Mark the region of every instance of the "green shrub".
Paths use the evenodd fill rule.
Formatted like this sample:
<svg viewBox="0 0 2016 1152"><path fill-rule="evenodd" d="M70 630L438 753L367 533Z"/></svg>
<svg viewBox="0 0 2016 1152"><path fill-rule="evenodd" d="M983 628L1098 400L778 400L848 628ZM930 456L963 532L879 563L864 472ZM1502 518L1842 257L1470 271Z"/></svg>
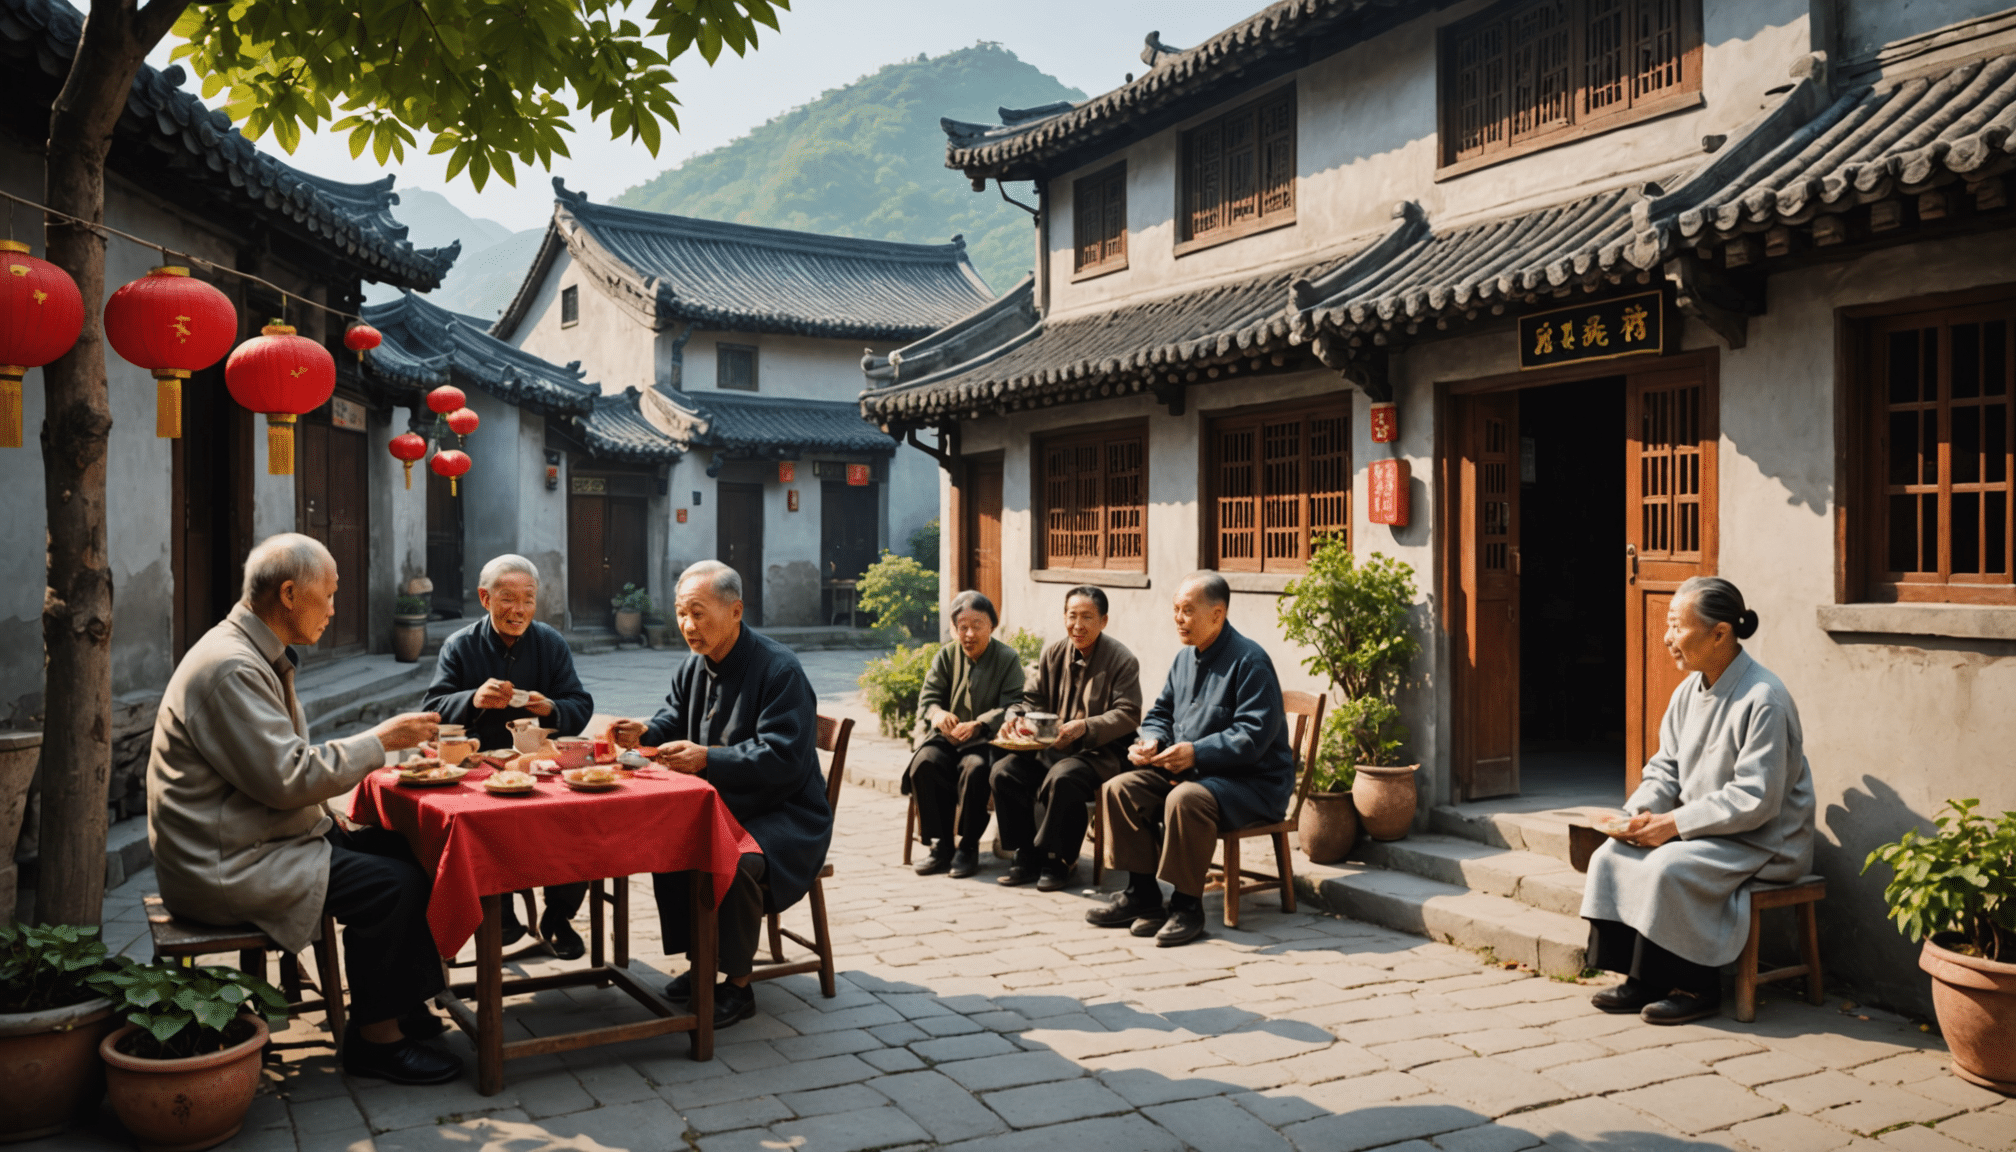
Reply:
<svg viewBox="0 0 2016 1152"><path fill-rule="evenodd" d="M612 608L618 612L636 611L648 616L655 612L655 607L647 591L631 583L626 583L620 594L611 600Z"/></svg>
<svg viewBox="0 0 2016 1152"><path fill-rule="evenodd" d="M897 636L922 641L936 640L940 583L938 574L919 565L915 559L885 551L879 560L864 572L857 585L860 608L877 613L878 627Z"/></svg>
<svg viewBox="0 0 2016 1152"><path fill-rule="evenodd" d="M939 518L933 517L909 536L909 547L911 555L919 564L928 569L935 569L940 557L941 537L941 526Z"/></svg>
<svg viewBox="0 0 2016 1152"><path fill-rule="evenodd" d="M1012 632L1001 635L1001 639L1016 651L1020 660L1025 666L1035 662L1040 658L1044 645L1043 638L1025 628L1018 627Z"/></svg>
<svg viewBox="0 0 2016 1152"><path fill-rule="evenodd" d="M125 961L118 970L98 973L91 980L92 986L115 1001L115 1011L128 1022L140 1026L143 1034L131 1054L150 1059L173 1059L218 1051L249 1038L250 1032L230 1036L226 1030L245 1012L264 1016L275 1031L286 1026L289 1004L279 990L234 968L219 966L184 967L171 960L149 966Z"/></svg>
<svg viewBox="0 0 2016 1152"><path fill-rule="evenodd" d="M416 595L399 595L395 602L395 615L405 616L424 615L430 613L430 606L427 598Z"/></svg>
<svg viewBox="0 0 2016 1152"><path fill-rule="evenodd" d="M921 688L932 661L941 645L934 641L911 647L898 646L888 656L869 661L858 680L865 704L877 715L879 728L885 737L907 739L916 715Z"/></svg>
<svg viewBox="0 0 2016 1152"><path fill-rule="evenodd" d="M1311 790L1315 792L1349 792L1355 780L1355 758L1349 742L1350 717L1342 707L1326 711L1318 739L1317 761L1311 778Z"/></svg>
<svg viewBox="0 0 2016 1152"><path fill-rule="evenodd" d="M1865 860L1864 873L1880 861L1894 872L1883 895L1899 931L1915 943L1937 933L1959 933L1967 942L1948 946L1958 952L1998 962L2016 961L2016 811L2006 811L1994 822L1978 812L1979 799L1948 800L1946 811L1935 820L1939 833L1928 837L1911 828L1897 841L1874 849Z"/></svg>
<svg viewBox="0 0 2016 1152"><path fill-rule="evenodd" d="M1376 552L1359 564L1341 538L1332 536L1321 542L1304 576L1289 583L1277 611L1286 640L1312 652L1302 662L1304 669L1324 676L1339 693L1338 722L1342 745L1355 764L1385 765L1395 758L1407 735L1393 700L1420 645L1409 627L1414 591L1411 566Z"/></svg>
<svg viewBox="0 0 2016 1152"><path fill-rule="evenodd" d="M17 923L0 924L0 1013L22 1013L62 1007L94 999L103 994L89 985L90 978L117 965L100 939L98 926L50 925L28 925Z"/></svg>

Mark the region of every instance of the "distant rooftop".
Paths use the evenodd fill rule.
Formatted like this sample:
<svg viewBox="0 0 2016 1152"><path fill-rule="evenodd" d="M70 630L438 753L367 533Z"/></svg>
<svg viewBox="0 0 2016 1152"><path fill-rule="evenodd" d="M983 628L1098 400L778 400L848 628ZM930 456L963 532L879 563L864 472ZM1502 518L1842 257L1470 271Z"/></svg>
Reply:
<svg viewBox="0 0 2016 1152"><path fill-rule="evenodd" d="M487 333L487 322L445 309L409 292L392 302L364 307L363 318L382 333L383 343L364 361L372 374L398 385L426 391L448 383L466 390L474 387L527 410L554 415L590 413L600 392L596 384L585 382L578 364L557 365L508 344Z"/></svg>

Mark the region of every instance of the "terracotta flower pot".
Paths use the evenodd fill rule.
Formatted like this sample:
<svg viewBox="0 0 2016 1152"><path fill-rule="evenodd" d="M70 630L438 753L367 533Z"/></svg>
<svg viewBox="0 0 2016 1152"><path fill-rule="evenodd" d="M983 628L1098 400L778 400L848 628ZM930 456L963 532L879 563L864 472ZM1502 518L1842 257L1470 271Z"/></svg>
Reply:
<svg viewBox="0 0 2016 1152"><path fill-rule="evenodd" d="M614 612L614 628L619 638L626 641L634 640L642 633L642 611L618 611Z"/></svg>
<svg viewBox="0 0 2016 1152"><path fill-rule="evenodd" d="M1401 839L1408 833L1416 809L1417 789L1415 775L1420 765L1392 767L1358 765L1352 793L1364 831L1375 840L1388 841Z"/></svg>
<svg viewBox="0 0 2016 1152"><path fill-rule="evenodd" d="M39 761L41 734L36 731L0 733L0 923L14 916L18 881L15 851L25 815L29 789Z"/></svg>
<svg viewBox="0 0 2016 1152"><path fill-rule="evenodd" d="M397 662L414 663L418 661L427 639L426 615L414 616L394 616L393 653Z"/></svg>
<svg viewBox="0 0 2016 1152"><path fill-rule="evenodd" d="M1969 1082L2016 1097L2016 964L1998 962L1958 953L1940 945L1962 942L1958 934L1941 934L1924 941L1919 966L1931 976L1935 1012L1952 1057L1952 1071Z"/></svg>
<svg viewBox="0 0 2016 1152"><path fill-rule="evenodd" d="M1359 816L1354 804L1353 793L1347 792L1311 792L1306 797L1298 819L1298 839L1304 853L1313 863L1328 864L1346 860L1355 844L1359 830Z"/></svg>
<svg viewBox="0 0 2016 1152"><path fill-rule="evenodd" d="M98 1050L107 1068L107 1089L114 1110L142 1152L193 1152L220 1144L239 1132L259 1082L262 1051L270 1035L265 1021L247 1016L255 1025L255 1033L243 1042L220 1051L187 1058L158 1060L135 1057L116 1050L119 1041L139 1028L129 1024L103 1039Z"/></svg>
<svg viewBox="0 0 2016 1152"><path fill-rule="evenodd" d="M104 1081L96 1050L114 1006L111 1000L100 997L78 1004L35 1012L0 1014L0 1144L59 1133L83 1106L97 1102Z"/></svg>

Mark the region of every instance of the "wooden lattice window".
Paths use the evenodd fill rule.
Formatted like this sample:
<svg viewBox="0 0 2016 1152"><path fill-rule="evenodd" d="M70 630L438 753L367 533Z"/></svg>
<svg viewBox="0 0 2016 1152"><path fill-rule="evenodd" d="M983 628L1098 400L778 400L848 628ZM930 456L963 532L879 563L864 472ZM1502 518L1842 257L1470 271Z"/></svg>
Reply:
<svg viewBox="0 0 2016 1152"><path fill-rule="evenodd" d="M1075 272L1111 272L1126 266L1126 168L1124 162L1091 176L1079 178L1074 184Z"/></svg>
<svg viewBox="0 0 2016 1152"><path fill-rule="evenodd" d="M1646 559L1700 560L1702 552L1703 461L1700 440L1703 389L1699 385L1643 392L1641 403L1641 425L1638 443L1640 541L1639 557Z"/></svg>
<svg viewBox="0 0 2016 1152"><path fill-rule="evenodd" d="M1866 459L1870 497L1863 544L1870 593L1878 600L2016 603L2016 425L2016 300L1886 318L1870 327L1861 358L1869 450Z"/></svg>
<svg viewBox="0 0 2016 1152"><path fill-rule="evenodd" d="M1442 165L1471 167L1690 105L1700 100L1700 0L1514 0L1444 30L1442 58Z"/></svg>
<svg viewBox="0 0 2016 1152"><path fill-rule="evenodd" d="M717 343L716 388L758 392L757 362L758 350L754 346L729 343Z"/></svg>
<svg viewBox="0 0 2016 1152"><path fill-rule="evenodd" d="M1478 497L1476 506L1479 553L1478 567L1481 572L1503 573L1512 572L1512 546L1515 508L1512 498L1512 479L1515 460L1507 420L1488 416L1483 421L1483 441L1478 457Z"/></svg>
<svg viewBox="0 0 2016 1152"><path fill-rule="evenodd" d="M1316 545L1331 535L1349 540L1351 463L1349 401L1345 396L1221 415L1208 424L1210 501L1215 567L1222 571L1287 572L1304 571Z"/></svg>
<svg viewBox="0 0 2016 1152"><path fill-rule="evenodd" d="M1182 177L1179 195L1179 245L1211 243L1293 222L1295 207L1295 96L1292 84L1182 134Z"/></svg>
<svg viewBox="0 0 2016 1152"><path fill-rule="evenodd" d="M1043 499L1043 566L1050 568L1082 568L1146 572L1146 429L1139 424L1123 428L1049 438L1039 443L1040 489Z"/></svg>

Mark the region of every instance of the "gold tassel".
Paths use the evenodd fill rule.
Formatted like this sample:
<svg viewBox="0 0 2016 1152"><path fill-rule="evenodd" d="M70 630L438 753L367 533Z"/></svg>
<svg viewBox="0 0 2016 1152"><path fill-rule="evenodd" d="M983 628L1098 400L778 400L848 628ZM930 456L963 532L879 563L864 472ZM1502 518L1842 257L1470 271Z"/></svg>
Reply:
<svg viewBox="0 0 2016 1152"><path fill-rule="evenodd" d="M185 371L172 369L162 369L156 371L157 389L157 438L180 438L182 431L182 380L189 374Z"/></svg>
<svg viewBox="0 0 2016 1152"><path fill-rule="evenodd" d="M404 461L405 489L410 491L412 486L411 481L413 462L409 461Z"/></svg>
<svg viewBox="0 0 2016 1152"><path fill-rule="evenodd" d="M450 477L451 483L451 498L459 495L458 485L456 477Z"/></svg>
<svg viewBox="0 0 2016 1152"><path fill-rule="evenodd" d="M18 366L0 366L0 447L17 448L22 446L23 428L22 375L26 370Z"/></svg>
<svg viewBox="0 0 2016 1152"><path fill-rule="evenodd" d="M269 475L292 475L294 471L294 427L296 415L288 413L272 413L267 415L269 463L268 470Z"/></svg>

